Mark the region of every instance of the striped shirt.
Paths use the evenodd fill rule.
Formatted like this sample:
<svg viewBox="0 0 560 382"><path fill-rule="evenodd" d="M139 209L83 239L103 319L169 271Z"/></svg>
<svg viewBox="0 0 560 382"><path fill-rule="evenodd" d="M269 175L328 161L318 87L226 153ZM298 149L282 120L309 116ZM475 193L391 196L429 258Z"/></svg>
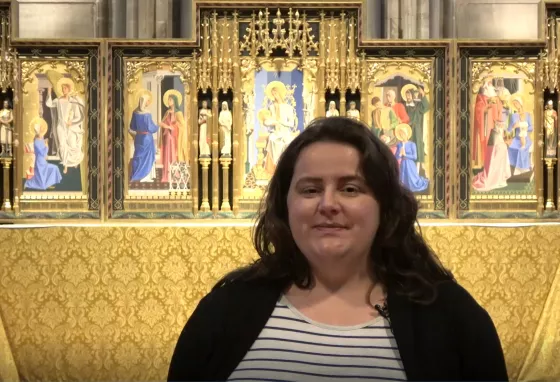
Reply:
<svg viewBox="0 0 560 382"><path fill-rule="evenodd" d="M254 343L241 362L230 376L228 381L337 381L363 381L367 380L406 381L406 376L395 339L390 329L389 323L384 317L379 317L367 323L354 326L336 326L319 323L306 317L292 306L283 296L276 306L270 318Z"/></svg>

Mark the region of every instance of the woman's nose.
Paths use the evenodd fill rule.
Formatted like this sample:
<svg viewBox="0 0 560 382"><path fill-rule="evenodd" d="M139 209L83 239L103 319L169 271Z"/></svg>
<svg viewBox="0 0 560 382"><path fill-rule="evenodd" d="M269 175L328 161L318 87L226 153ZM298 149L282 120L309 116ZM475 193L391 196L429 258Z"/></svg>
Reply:
<svg viewBox="0 0 560 382"><path fill-rule="evenodd" d="M333 190L325 190L322 195L320 202L320 208L321 212L326 213L336 213L340 208L337 191Z"/></svg>

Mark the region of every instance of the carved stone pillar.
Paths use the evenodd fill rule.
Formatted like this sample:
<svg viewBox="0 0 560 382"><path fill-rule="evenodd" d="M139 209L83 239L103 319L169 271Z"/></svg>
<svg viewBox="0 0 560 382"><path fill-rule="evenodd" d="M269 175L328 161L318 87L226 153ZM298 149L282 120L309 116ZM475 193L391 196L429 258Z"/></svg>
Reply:
<svg viewBox="0 0 560 382"><path fill-rule="evenodd" d="M173 15L172 0L155 0L155 38L171 38L172 36Z"/></svg>
<svg viewBox="0 0 560 382"><path fill-rule="evenodd" d="M180 37L189 39L193 37L192 32L192 0L180 0Z"/></svg>
<svg viewBox="0 0 560 382"><path fill-rule="evenodd" d="M417 4L416 0L400 0L400 12L401 16L400 21L400 27L402 30L402 39L416 39L417 23Z"/></svg>
<svg viewBox="0 0 560 382"><path fill-rule="evenodd" d="M382 38L382 25L383 17L382 0L365 0L365 16L362 23L363 33L366 39L378 39Z"/></svg>
<svg viewBox="0 0 560 382"><path fill-rule="evenodd" d="M109 5L108 22L108 37L115 38L127 38L127 1L117 0L111 0Z"/></svg>
<svg viewBox="0 0 560 382"><path fill-rule="evenodd" d="M456 38L456 14L455 16L456 8L456 0L446 0L442 3L444 4L443 11L443 38Z"/></svg>
<svg viewBox="0 0 560 382"><path fill-rule="evenodd" d="M400 18L399 17L399 2L395 0L390 1L386 1L385 4L384 21L385 19L385 38L390 39L398 39L399 37Z"/></svg>
<svg viewBox="0 0 560 382"><path fill-rule="evenodd" d="M416 39L430 39L430 0L418 0L417 5L416 30Z"/></svg>
<svg viewBox="0 0 560 382"><path fill-rule="evenodd" d="M154 16L155 8L155 0L136 0L138 3L138 17L137 21L138 29L138 38L143 39L150 39L155 38L155 20Z"/></svg>
<svg viewBox="0 0 560 382"><path fill-rule="evenodd" d="M444 24L442 16L443 16L443 0L429 0L429 27L430 31L429 38L432 39L439 39L443 38L443 24Z"/></svg>
<svg viewBox="0 0 560 382"><path fill-rule="evenodd" d="M138 31L138 8L139 10L138 0L126 0L126 38L139 38ZM115 1L120 1L118 0L112 0Z"/></svg>

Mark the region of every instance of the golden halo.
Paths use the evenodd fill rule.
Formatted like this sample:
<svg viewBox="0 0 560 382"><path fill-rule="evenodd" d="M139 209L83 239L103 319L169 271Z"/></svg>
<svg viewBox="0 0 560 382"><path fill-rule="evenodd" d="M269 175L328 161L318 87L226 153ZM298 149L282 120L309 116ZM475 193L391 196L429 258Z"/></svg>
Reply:
<svg viewBox="0 0 560 382"><path fill-rule="evenodd" d="M408 140L412 137L412 131L411 126L405 123L400 123L402 124L397 125L395 129L395 135L396 137L399 141ZM402 138L404 135L405 139Z"/></svg>
<svg viewBox="0 0 560 382"><path fill-rule="evenodd" d="M151 92L149 90L145 89L140 89L137 91L136 98L136 104L137 106L140 100L143 96L148 96L148 100L151 102L153 97Z"/></svg>
<svg viewBox="0 0 560 382"><path fill-rule="evenodd" d="M524 106L523 101L523 100L522 96L518 94L513 94L510 99L511 104L512 106L514 101L518 101L519 103L522 107Z"/></svg>
<svg viewBox="0 0 560 382"><path fill-rule="evenodd" d="M170 95L172 95L176 96L179 104L174 106L177 108L181 106L183 97L181 93L175 89L170 89L164 93L163 100L164 105L167 107L169 107L169 105L168 100Z"/></svg>
<svg viewBox="0 0 560 382"><path fill-rule="evenodd" d="M40 117L36 117L31 120L31 121L29 125L30 128L34 134L45 135L48 130L48 125L46 121L42 118ZM37 132L36 126L38 125L39 127Z"/></svg>
<svg viewBox="0 0 560 382"><path fill-rule="evenodd" d="M413 92L418 90L417 86L413 84L407 84L401 88L401 92L400 93L403 101L406 100L406 92L409 90L413 91Z"/></svg>
<svg viewBox="0 0 560 382"><path fill-rule="evenodd" d="M266 86L265 90L265 94L270 100L274 100L274 99L271 93L272 89L276 88L279 93L281 98L285 99L287 93L287 89L285 84L283 82L279 81L272 81Z"/></svg>
<svg viewBox="0 0 560 382"><path fill-rule="evenodd" d="M71 78L65 77L64 77L59 80L58 80L56 84L56 88L57 96L63 96L62 87L64 85L68 85L70 88L69 94L73 92L75 88L75 85Z"/></svg>

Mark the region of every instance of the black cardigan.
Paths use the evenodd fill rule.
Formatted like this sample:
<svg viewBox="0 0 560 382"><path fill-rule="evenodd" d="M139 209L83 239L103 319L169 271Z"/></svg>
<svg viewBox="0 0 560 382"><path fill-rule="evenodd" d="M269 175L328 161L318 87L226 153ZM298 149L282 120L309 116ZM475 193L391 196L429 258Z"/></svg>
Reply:
<svg viewBox="0 0 560 382"><path fill-rule="evenodd" d="M421 381L507 381L508 377L502 349L496 330L487 312L456 282L445 282L438 287L438 296L435 302L427 306L411 302L407 298L388 291L387 303L391 325L408 380ZM250 282L234 281L217 288L202 299L181 333L170 364L168 381L225 381L236 368L257 338L271 314L285 286L269 282Z"/></svg>

